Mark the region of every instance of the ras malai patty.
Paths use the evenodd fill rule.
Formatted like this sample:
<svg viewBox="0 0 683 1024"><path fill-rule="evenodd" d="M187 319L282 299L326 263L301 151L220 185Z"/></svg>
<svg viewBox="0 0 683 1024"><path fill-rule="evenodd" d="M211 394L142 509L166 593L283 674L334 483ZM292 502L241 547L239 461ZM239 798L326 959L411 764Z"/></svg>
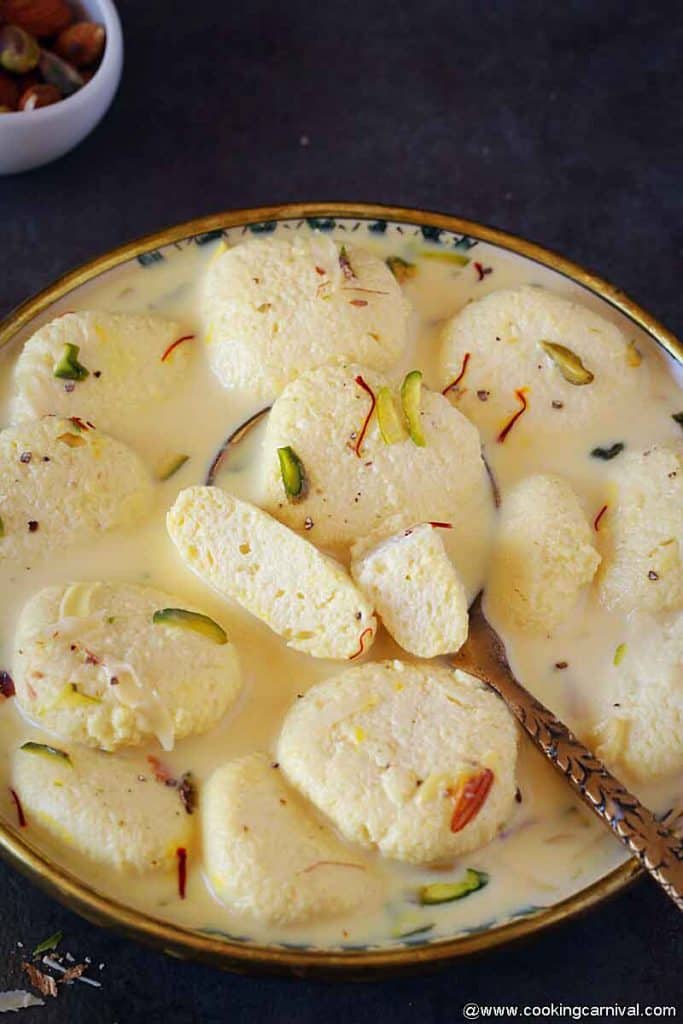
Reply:
<svg viewBox="0 0 683 1024"><path fill-rule="evenodd" d="M385 627L397 643L405 650L419 657L428 658L456 652L466 640L468 631L468 605L464 587L446 552L441 535L443 528L422 523L387 536L372 536L352 547L351 575L373 604Z"/></svg>
<svg viewBox="0 0 683 1024"><path fill-rule="evenodd" d="M615 325L585 307L539 287L527 286L493 292L480 300L469 303L446 324L441 337L441 388L454 384L450 394L460 410L480 427L485 442L495 438L521 406L515 391L525 388L528 407L513 430L516 445L526 437L571 432L591 420L605 424L615 390L636 400L647 369L638 352Z"/></svg>
<svg viewBox="0 0 683 1024"><path fill-rule="evenodd" d="M326 815L347 839L401 861L424 864L446 861L487 844L504 824L514 805L517 735L515 724L500 699L470 676L445 668L394 661L361 665L313 686L292 708L285 719L278 744L278 760L288 779Z"/></svg>
<svg viewBox="0 0 683 1024"><path fill-rule="evenodd" d="M104 531L138 522L149 513L152 501L152 482L144 465L137 455L124 444L89 427L83 421L47 416L37 420L24 422L0 432L0 559L41 559L51 552L60 552L76 543L87 541Z"/></svg>
<svg viewBox="0 0 683 1024"><path fill-rule="evenodd" d="M182 598L150 588L132 584L95 582L53 586L40 591L24 607L17 628L13 669L18 701L27 715L61 738L109 750L143 743L156 737L166 749L171 749L175 740L210 729L236 699L241 687L239 667L233 646L221 626L185 603Z"/></svg>
<svg viewBox="0 0 683 1024"><path fill-rule="evenodd" d="M78 747L62 748L28 742L15 751L12 768L12 785L18 795L30 829L42 829L62 847L122 872L174 871L178 848L188 849L192 840L194 819L186 812L177 790L155 780L144 760L128 760Z"/></svg>
<svg viewBox="0 0 683 1024"><path fill-rule="evenodd" d="M232 598L284 638L288 646L317 657L349 660L366 652L374 641L377 625L372 606L340 565L263 511L214 487L193 487L182 491L167 516L168 531L186 565L224 596Z"/></svg>
<svg viewBox="0 0 683 1024"><path fill-rule="evenodd" d="M503 500L498 530L494 545L490 574L486 589L487 606L499 622L526 630L550 633L560 624L576 605L582 590L593 578L601 559L593 544L594 534L576 495L567 482L555 476L535 475L522 480Z"/></svg>
<svg viewBox="0 0 683 1024"><path fill-rule="evenodd" d="M606 499L608 505L600 533L604 554L599 581L601 599L606 606L629 612L638 609L654 612L678 609L683 606L683 444L653 446L642 452L624 452L611 472Z"/></svg>
<svg viewBox="0 0 683 1024"><path fill-rule="evenodd" d="M175 322L158 316L97 311L79 311L62 315L40 328L24 345L14 371L15 394L11 406L12 420L16 422L48 414L75 416L95 423L98 428L135 445L140 435L139 415L153 403L157 408L176 393L186 378L192 356L193 344L173 344L187 333Z"/></svg>
<svg viewBox="0 0 683 1024"><path fill-rule="evenodd" d="M301 373L321 365L355 360L378 369L387 369L397 361L405 346L408 306L393 275L381 259L353 245L339 246L323 235L309 238L251 240L217 254L208 269L202 305L210 366L225 388L241 388L265 398L272 398Z"/></svg>
<svg viewBox="0 0 683 1024"><path fill-rule="evenodd" d="M268 420L264 442L264 482L267 508L279 519L323 547L347 550L358 538L367 536L390 517L397 516L405 528L421 522L446 521L453 527L443 532L443 541L460 574L470 601L482 585L493 525L494 507L490 482L482 457L477 429L441 395L422 388L418 416L425 444L416 444L405 430L403 439L388 444L384 439L377 406L369 417L372 403L367 387L376 396L386 387L397 418L401 416L401 396L381 376L363 367L347 365L316 370L291 383L274 404ZM284 488L277 449L289 446L300 461L306 481L305 491L295 501L289 498Z"/></svg>
<svg viewBox="0 0 683 1024"><path fill-rule="evenodd" d="M646 781L677 773L683 769L683 613L679 613L660 622L645 614L635 627L640 631L639 643L623 643L618 666L614 671L618 678L618 684L595 732L597 754L609 765L624 769L637 780Z"/></svg>
<svg viewBox="0 0 683 1024"><path fill-rule="evenodd" d="M328 826L317 820L298 794L285 784L276 765L262 754L252 754L223 765L216 770L202 790L205 859L209 881L220 899L233 909L271 923L290 924L334 916L362 905L366 908L377 899L381 887L370 866L361 857L344 847Z"/></svg>

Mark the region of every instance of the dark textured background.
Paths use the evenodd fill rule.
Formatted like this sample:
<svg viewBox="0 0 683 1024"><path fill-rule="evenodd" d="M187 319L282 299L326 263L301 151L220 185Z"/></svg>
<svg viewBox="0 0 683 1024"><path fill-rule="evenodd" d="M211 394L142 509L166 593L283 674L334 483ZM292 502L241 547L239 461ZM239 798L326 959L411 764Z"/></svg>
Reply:
<svg viewBox="0 0 683 1024"><path fill-rule="evenodd" d="M72 266L130 238L194 216L227 208L308 199L356 199L434 208L487 222L554 248L616 282L671 328L683 334L680 297L683 247L682 180L683 26L679 3L609 0L561 3L436 0L355 3L199 0L188 5L161 0L125 0L121 5L127 51L122 88L106 120L80 148L51 167L0 181L1 238L0 314ZM100 991L76 984L47 1008L25 1012L26 1019L63 1024L188 1024L198 1022L443 1022L460 1020L463 1003L635 1002L683 1006L680 970L683 932L674 908L646 881L589 916L522 946L457 964L434 975L362 986L245 979L170 961L90 927L46 899L16 875L0 866L0 991L21 981L12 951L18 939L30 945L61 927L71 953L105 963Z"/></svg>

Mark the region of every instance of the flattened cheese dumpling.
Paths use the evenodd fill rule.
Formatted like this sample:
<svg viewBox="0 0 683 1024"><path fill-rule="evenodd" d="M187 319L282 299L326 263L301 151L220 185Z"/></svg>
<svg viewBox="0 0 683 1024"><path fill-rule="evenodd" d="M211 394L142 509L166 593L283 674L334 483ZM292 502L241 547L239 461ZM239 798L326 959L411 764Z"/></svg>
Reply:
<svg viewBox="0 0 683 1024"><path fill-rule="evenodd" d="M286 640L288 646L316 657L342 659L354 658L367 651L373 642L377 626L372 607L340 565L263 511L216 488L196 486L182 490L167 516L168 531L186 565L222 594L235 600Z"/></svg>
<svg viewBox="0 0 683 1024"><path fill-rule="evenodd" d="M232 909L271 923L289 924L336 916L377 899L379 885L369 865L339 842L327 826L318 821L296 792L284 783L280 772L265 755L251 754L218 767L202 790L202 801L205 861L209 880L217 895Z"/></svg>
<svg viewBox="0 0 683 1024"><path fill-rule="evenodd" d="M566 481L554 476L534 475L523 480L504 497L486 590L487 607L499 623L509 623L521 629L549 633L559 625L576 604L582 588L591 581L601 560L593 544L594 534L575 493Z"/></svg>
<svg viewBox="0 0 683 1024"><path fill-rule="evenodd" d="M604 423L614 392L636 399L646 370L618 327L585 307L539 287L525 286L492 292L484 298L466 305L445 325L440 342L441 388L445 388L461 374L467 352L470 356L461 382L451 395L460 410L479 426L486 442L494 439L520 406L514 391L527 387L528 408L516 424L508 445L535 434L570 433L593 418ZM542 342L563 346L576 356L593 380L582 384L568 382L555 360L543 349ZM588 380L578 366L578 379Z"/></svg>
<svg viewBox="0 0 683 1024"><path fill-rule="evenodd" d="M382 438L376 412L371 416L359 455L353 450L371 405L369 395L354 379L360 375L375 394L388 382L368 368L350 365L325 368L303 375L288 387L274 404L268 420L264 442L264 482L266 508L289 527L302 531L319 546L346 550L360 537L367 536L389 517L398 516L404 528L426 521L447 521L453 524L442 538L472 600L482 585L492 532L494 511L491 487L481 455L480 437L475 427L442 396L423 387L421 397L421 422L426 444L421 448L409 438L388 445ZM309 488L301 501L289 502L284 490L276 449L289 445L302 461ZM401 409L398 393L394 393L396 413Z"/></svg>
<svg viewBox="0 0 683 1024"><path fill-rule="evenodd" d="M237 698L241 686L239 666L233 647L223 630L177 596L134 584L94 582L49 587L36 594L23 609L16 632L13 671L19 705L34 720L63 739L111 751L123 746L137 745L156 737L167 750L172 749L175 740L210 729ZM180 609L182 614L170 614L155 624L153 614L166 609Z"/></svg>
<svg viewBox="0 0 683 1024"><path fill-rule="evenodd" d="M288 780L328 816L345 837L367 848L378 848L385 856L417 864L439 863L478 848L492 840L511 812L514 804L517 739L516 726L501 700L471 676L444 668L393 661L357 666L312 687L287 713L278 744L277 758ZM465 786L477 787L491 772L493 781L478 812L461 828L454 815Z"/></svg>
<svg viewBox="0 0 683 1024"><path fill-rule="evenodd" d="M26 343L18 358L14 372L15 395L11 407L12 421L17 422L49 414L67 417L75 415L134 445L139 433L138 413L153 404L157 405L177 392L186 376L193 351L192 343L179 344L162 363L162 358L172 344L186 333L176 322L152 315L113 313L101 311L80 311L62 315L40 328ZM55 376L55 367L62 357L67 344L78 346L77 361L90 372L83 381L69 381Z"/></svg>
<svg viewBox="0 0 683 1024"><path fill-rule="evenodd" d="M150 512L152 501L152 483L147 470L137 455L124 444L94 429L82 429L70 419L47 416L39 420L28 421L0 432L0 558L40 559L52 552L61 552L72 544L89 540L103 531L137 522Z"/></svg>
<svg viewBox="0 0 683 1024"><path fill-rule="evenodd" d="M19 797L30 829L43 830L66 851L73 851L119 872L136 873L176 870L178 848L188 848L192 842L194 818L186 813L177 790L156 781L143 760L128 760L78 747L61 750L53 747L53 754L40 747L36 749L16 749L12 766L12 785Z"/></svg>
<svg viewBox="0 0 683 1024"><path fill-rule="evenodd" d="M673 775L683 770L683 613L658 624L647 614L640 624L642 635L640 643L627 644L617 669L620 685L596 731L596 752L608 765L624 769L637 780L645 781Z"/></svg>
<svg viewBox="0 0 683 1024"><path fill-rule="evenodd" d="M683 606L683 445L654 446L643 452L624 452L611 469L608 511L601 526L600 537L604 550L604 557L599 578L600 596L605 606L629 612L638 609L653 612L676 609Z"/></svg>
<svg viewBox="0 0 683 1024"><path fill-rule="evenodd" d="M299 374L314 367L351 360L379 369L388 369L401 356L406 340L407 303L395 278L381 259L350 244L343 249L326 236L249 240L215 256L209 268L204 288L203 309L210 366L225 388L246 390L270 399Z"/></svg>
<svg viewBox="0 0 683 1024"><path fill-rule="evenodd" d="M386 629L403 649L419 657L428 658L456 652L466 640L468 632L468 605L464 587L446 552L440 533L442 529L423 522L387 537L365 539L352 548L351 575L372 602Z"/></svg>

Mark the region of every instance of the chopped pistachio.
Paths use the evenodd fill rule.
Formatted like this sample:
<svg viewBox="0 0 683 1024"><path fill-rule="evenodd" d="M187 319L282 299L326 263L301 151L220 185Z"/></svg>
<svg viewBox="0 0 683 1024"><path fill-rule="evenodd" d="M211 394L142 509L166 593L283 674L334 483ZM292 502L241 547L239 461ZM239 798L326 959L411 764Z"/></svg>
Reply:
<svg viewBox="0 0 683 1024"><path fill-rule="evenodd" d="M79 346L70 343L66 343L63 348L61 356L55 364L53 371L55 377L62 379L77 381L83 381L89 376L89 372L78 360Z"/></svg>
<svg viewBox="0 0 683 1024"><path fill-rule="evenodd" d="M590 384L594 379L594 375L583 364L579 356L566 346L548 341L540 341L541 347L557 366L565 380L571 384L579 386Z"/></svg>
<svg viewBox="0 0 683 1024"><path fill-rule="evenodd" d="M177 627L196 632L221 645L227 643L228 638L224 629L208 616L187 610L176 608L164 608L154 612L152 619L153 623Z"/></svg>
<svg viewBox="0 0 683 1024"><path fill-rule="evenodd" d="M469 257L465 256L460 253L452 251L442 251L444 252L426 250L421 253L422 257L426 259L454 264L462 267L466 266L471 262Z"/></svg>
<svg viewBox="0 0 683 1024"><path fill-rule="evenodd" d="M288 498L292 500L299 500L304 497L307 489L306 476L301 460L291 446L284 446L277 449L281 475L285 492Z"/></svg>
<svg viewBox="0 0 683 1024"><path fill-rule="evenodd" d="M627 648L627 644L622 642L617 647L614 654L613 662L614 666L619 666L623 660L625 656Z"/></svg>
<svg viewBox="0 0 683 1024"><path fill-rule="evenodd" d="M405 439L406 431L403 423L397 411L392 392L389 387L384 386L379 389L377 396L377 412L379 428L383 441L387 444L392 444Z"/></svg>
<svg viewBox="0 0 683 1024"><path fill-rule="evenodd" d="M57 748L45 744L29 741L21 745L20 750L42 756L49 757L61 760L71 764L71 759L68 753Z"/></svg>
<svg viewBox="0 0 683 1024"><path fill-rule="evenodd" d="M163 482L171 478L174 474L180 470L185 463L189 460L190 456L181 453L171 456L160 468L158 474L158 479Z"/></svg>
<svg viewBox="0 0 683 1024"><path fill-rule="evenodd" d="M1 516L0 517L0 538L4 537L5 533L4 522Z"/></svg>
<svg viewBox="0 0 683 1024"><path fill-rule="evenodd" d="M61 930L56 932L38 944L33 950L32 955L34 957L46 952L55 950L59 945L63 938L63 933Z"/></svg>
<svg viewBox="0 0 683 1024"><path fill-rule="evenodd" d="M415 264L407 261L401 257L395 256L391 256L386 259L386 264L395 278L399 283L403 283L407 280L414 278L417 272L417 268Z"/></svg>
<svg viewBox="0 0 683 1024"><path fill-rule="evenodd" d="M35 38L21 27L9 24L3 26L0 30L0 66L13 74L24 74L33 70L39 62L41 51Z"/></svg>
<svg viewBox="0 0 683 1024"><path fill-rule="evenodd" d="M419 892L420 903L424 905L433 905L445 903L461 899L487 885L489 880L488 875L475 869L468 868L463 879L459 882L449 883L433 883L422 887Z"/></svg>
<svg viewBox="0 0 683 1024"><path fill-rule="evenodd" d="M352 280L356 278L356 275L349 260L346 247L342 244L339 255L339 264L345 279Z"/></svg>
<svg viewBox="0 0 683 1024"><path fill-rule="evenodd" d="M69 63L50 51L43 49L40 54L40 71L47 83L56 87L63 96L68 96L80 89L85 84L84 77Z"/></svg>
<svg viewBox="0 0 683 1024"><path fill-rule="evenodd" d="M62 691L52 707L81 707L93 704L102 704L102 699L90 696L79 691L77 684L73 683L68 683Z"/></svg>
<svg viewBox="0 0 683 1024"><path fill-rule="evenodd" d="M401 399L404 413L411 439L418 446L422 447L427 444L422 429L420 410L422 375L421 371L415 369L406 375L401 388Z"/></svg>

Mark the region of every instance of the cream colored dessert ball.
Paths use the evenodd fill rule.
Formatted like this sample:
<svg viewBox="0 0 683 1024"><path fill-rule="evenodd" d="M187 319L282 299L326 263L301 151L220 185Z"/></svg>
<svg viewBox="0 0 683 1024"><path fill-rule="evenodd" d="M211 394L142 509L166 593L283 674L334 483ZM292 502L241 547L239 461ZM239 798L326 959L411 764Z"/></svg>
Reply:
<svg viewBox="0 0 683 1024"><path fill-rule="evenodd" d="M361 858L338 841L328 826L318 821L296 792L286 785L276 765L264 755L252 754L224 764L215 771L202 791L204 857L209 881L219 898L232 909L270 923L292 924L327 918L376 902L381 887L370 866Z"/></svg>
<svg viewBox="0 0 683 1024"><path fill-rule="evenodd" d="M367 651L374 641L377 625L372 606L340 565L263 511L216 488L198 486L182 490L167 516L168 531L185 564L220 593L236 601L285 639L288 646L320 658L347 659L358 657Z"/></svg>
<svg viewBox="0 0 683 1024"><path fill-rule="evenodd" d="M419 657L430 658L459 650L468 636L468 605L464 587L446 552L441 536L442 528L424 522L377 541L361 542L352 548L351 574L378 612L386 629L403 649Z"/></svg>
<svg viewBox="0 0 683 1024"><path fill-rule="evenodd" d="M13 672L19 705L32 719L61 738L110 751L157 738L167 750L185 736L206 731L217 722L238 697L241 684L239 667L233 646L222 628L180 597L135 584L90 582L48 587L34 596L22 610L16 633Z"/></svg>
<svg viewBox="0 0 683 1024"><path fill-rule="evenodd" d="M620 329L586 307L538 287L526 286L492 292L482 299L469 303L447 322L442 333L440 355L440 382L443 390L461 374L468 353L469 359L459 385L449 393L459 409L479 426L486 442L495 438L520 406L515 390L525 388L528 408L515 426L513 436L516 443L542 429L544 435L573 431L593 418L605 422L615 392L636 398L647 369ZM567 381L559 361L575 382ZM544 345L555 346L553 356ZM564 356L558 346L570 351Z"/></svg>
<svg viewBox="0 0 683 1024"><path fill-rule="evenodd" d="M54 552L59 553L76 543L83 543L111 528L137 523L150 512L152 500L152 482L144 465L135 453L123 443L71 419L46 416L39 420L23 422L0 433L0 558L39 560Z"/></svg>
<svg viewBox="0 0 683 1024"><path fill-rule="evenodd" d="M153 871L175 871L178 848L188 848L192 842L194 818L186 812L177 790L155 780L143 759L130 760L80 747L62 748L29 743L15 750L12 767L12 785L21 801L30 834L43 831L67 853L77 853L119 872L142 873Z"/></svg>
<svg viewBox="0 0 683 1024"><path fill-rule="evenodd" d="M210 366L225 388L243 389L270 399L301 373L321 365L352 360L380 369L390 368L401 355L406 341L406 325L409 309L395 278L381 259L353 245L340 246L325 236L249 240L216 255L208 270L204 288L202 308Z"/></svg>
<svg viewBox="0 0 683 1024"><path fill-rule="evenodd" d="M463 581L470 601L482 585L493 527L494 507L490 482L481 455L479 434L475 427L440 395L423 388L420 407L425 446L417 446L409 437L388 445L382 438L376 409L370 419L358 454L355 448L372 403L367 391L355 381L360 376L375 395L388 381L367 368L349 365L314 370L290 384L274 404L268 420L264 442L264 490L267 509L293 529L299 530L318 545L345 550L359 538L366 536L388 518L397 515L405 528L421 522L447 521L453 528L444 532L443 541ZM289 501L283 487L277 448L290 446L302 462L308 489L301 500ZM398 393L394 390L395 410L400 415L401 405Z"/></svg>
<svg viewBox="0 0 683 1024"><path fill-rule="evenodd" d="M402 861L427 864L448 860L483 846L494 838L514 806L517 741L516 726L501 700L471 676L447 668L394 661L357 666L316 685L292 706L284 721L278 745L278 760L288 779L326 815L347 839ZM463 823L461 809L487 781L492 783L477 812Z"/></svg>
<svg viewBox="0 0 683 1024"><path fill-rule="evenodd" d="M157 413L162 403L175 395L186 378L193 352L192 342L182 343L169 352L170 347L186 333L178 323L158 316L97 311L80 311L62 315L43 326L26 343L18 358L14 372L15 393L11 406L13 423L51 413L66 417L75 415L134 445L140 434L139 415L154 403ZM76 361L89 372L83 380L65 379L54 374L69 345L78 346Z"/></svg>
<svg viewBox="0 0 683 1024"><path fill-rule="evenodd" d="M504 497L486 590L487 607L499 627L509 624L522 630L551 633L575 607L583 587L591 581L600 562L600 556L593 545L594 534L576 495L567 482L556 476L534 475L523 480Z"/></svg>
<svg viewBox="0 0 683 1024"><path fill-rule="evenodd" d="M613 694L614 698L596 730L596 745L598 756L615 769L624 769L637 780L646 781L683 771L683 614L679 613L659 623L646 614L640 624L640 643L626 643L617 669L618 684Z"/></svg>
<svg viewBox="0 0 683 1024"><path fill-rule="evenodd" d="M605 606L629 612L637 608L653 612L679 608L683 605L683 445L657 445L640 452L625 452L615 463L610 475L610 486L605 499L609 504L600 529L603 562L599 578L600 596Z"/></svg>

